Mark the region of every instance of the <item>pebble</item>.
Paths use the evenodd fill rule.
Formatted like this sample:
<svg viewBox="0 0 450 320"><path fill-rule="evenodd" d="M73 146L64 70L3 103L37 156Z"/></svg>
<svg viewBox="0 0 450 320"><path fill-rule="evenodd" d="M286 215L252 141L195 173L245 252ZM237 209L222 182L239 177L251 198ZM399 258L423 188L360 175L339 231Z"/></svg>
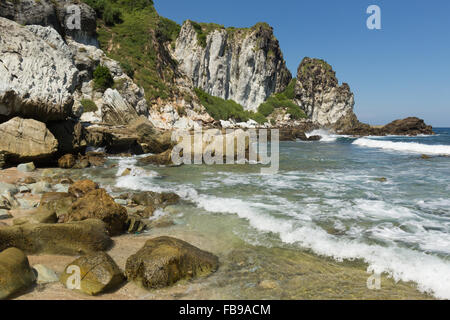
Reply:
<svg viewBox="0 0 450 320"><path fill-rule="evenodd" d="M264 280L260 282L258 286L263 289L275 289L279 286L277 282L272 280Z"/></svg>
<svg viewBox="0 0 450 320"><path fill-rule="evenodd" d="M17 170L21 172L31 172L35 170L36 168L33 162L29 162L31 163L24 163L20 164L17 166Z"/></svg>
<svg viewBox="0 0 450 320"><path fill-rule="evenodd" d="M34 265L33 268L37 273L37 282L38 284L42 284L58 282L59 280L58 276L57 275L54 271L47 267L43 265L37 264L39 265Z"/></svg>
<svg viewBox="0 0 450 320"><path fill-rule="evenodd" d="M128 201L123 199L115 199L114 201L118 204L124 206L126 206L128 203Z"/></svg>

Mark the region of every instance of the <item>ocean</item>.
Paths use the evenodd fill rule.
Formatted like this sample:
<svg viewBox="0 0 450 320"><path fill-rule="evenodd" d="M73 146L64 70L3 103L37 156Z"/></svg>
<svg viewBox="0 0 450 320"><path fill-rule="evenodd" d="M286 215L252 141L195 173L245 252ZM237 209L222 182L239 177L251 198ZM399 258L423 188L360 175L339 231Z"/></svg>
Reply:
<svg viewBox="0 0 450 320"><path fill-rule="evenodd" d="M277 280L286 266L277 265L277 261L288 264L293 275L302 274L301 259L297 264L276 257L287 253L306 252L339 263L361 263L363 269L376 274L380 273L394 281L409 282L420 291L438 298L450 299L450 148L450 128L437 128L434 136L403 137L397 136L358 138L334 135L324 131L311 132L324 136L321 142L280 142L280 169L278 175L260 175L260 165L187 165L175 167L138 166L139 156L130 158L111 157L108 162L119 165L111 169L89 169L83 172L84 176L96 180L115 195L129 191L169 191L178 193L184 201L171 209L171 213L160 211L158 215L171 215L175 223L173 234L181 230L199 233L205 243L218 243L227 249L222 252L221 260L228 254L245 247L246 252L258 251L256 270L247 269L247 276L229 278L230 288L217 298L303 298L286 284L274 295L258 295L261 290L252 290L260 280L271 277L283 284L290 279ZM325 297L339 297L338 289L346 288L338 281L332 284L335 294ZM122 177L121 172L128 167L132 169L132 175ZM218 290L219 278L209 285ZM348 288L356 285L350 277ZM422 158L423 153L431 158ZM357 283L362 288L366 284Z"/></svg>

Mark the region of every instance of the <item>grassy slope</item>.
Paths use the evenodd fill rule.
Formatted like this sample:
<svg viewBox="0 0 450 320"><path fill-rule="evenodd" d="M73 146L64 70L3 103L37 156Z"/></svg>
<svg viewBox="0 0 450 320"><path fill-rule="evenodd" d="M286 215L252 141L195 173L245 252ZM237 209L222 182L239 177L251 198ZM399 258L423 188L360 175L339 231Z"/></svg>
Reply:
<svg viewBox="0 0 450 320"><path fill-rule="evenodd" d="M98 21L98 37L101 48L109 57L120 62L127 69L131 70L135 81L144 88L148 102L157 98L167 99L176 92L176 88L173 84L176 66L176 62L169 57L162 45L167 41L174 41L178 35L181 26L170 20L159 16L155 9L151 0L83 0L97 11ZM119 13L119 17L112 23L110 18L106 17L106 12L111 12L110 8Z"/></svg>

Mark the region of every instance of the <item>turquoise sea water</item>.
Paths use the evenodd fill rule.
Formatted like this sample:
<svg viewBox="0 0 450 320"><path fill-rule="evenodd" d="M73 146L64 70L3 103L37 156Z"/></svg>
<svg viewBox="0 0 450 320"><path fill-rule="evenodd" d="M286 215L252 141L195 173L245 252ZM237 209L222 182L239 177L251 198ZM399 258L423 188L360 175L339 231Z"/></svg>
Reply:
<svg viewBox="0 0 450 320"><path fill-rule="evenodd" d="M115 193L136 190L177 192L184 200L177 210L176 223L201 231L230 242L239 241L265 247L287 247L301 250L308 249L317 254L339 260L363 259L374 272L390 274L395 280L413 281L421 291L430 293L439 298L450 298L450 158L450 129L436 129L436 136L402 137L392 136L386 137L354 138L319 132L325 138L320 142L280 142L280 172L276 175L260 175L260 165L186 165L174 168L140 167L136 158L111 158L109 161L119 163L118 168L89 173ZM124 168L132 168L132 176L119 177ZM430 155L431 159L422 159L421 154Z"/></svg>

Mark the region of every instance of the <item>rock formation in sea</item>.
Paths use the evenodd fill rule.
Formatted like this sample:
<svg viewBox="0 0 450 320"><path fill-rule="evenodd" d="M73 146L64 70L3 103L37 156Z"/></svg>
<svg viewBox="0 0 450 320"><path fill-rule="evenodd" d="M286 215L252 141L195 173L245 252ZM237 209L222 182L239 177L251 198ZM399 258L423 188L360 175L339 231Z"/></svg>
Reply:
<svg viewBox="0 0 450 320"><path fill-rule="evenodd" d="M270 95L283 91L291 79L291 74L287 68L278 41L274 35L272 27L264 23L259 23L250 28L226 28L212 24L201 24L187 20L183 25L176 41L174 56L179 63L179 70L191 79L194 86L202 89L211 95L228 100L233 100L240 104L247 110L256 111L260 104L266 100Z"/></svg>
<svg viewBox="0 0 450 320"><path fill-rule="evenodd" d="M340 85L333 69L326 61L319 59L312 59L307 57L303 59L298 68L295 90L295 101L306 113L311 120L321 126L333 126L342 118L353 114L353 108L355 103L354 96L346 82Z"/></svg>

